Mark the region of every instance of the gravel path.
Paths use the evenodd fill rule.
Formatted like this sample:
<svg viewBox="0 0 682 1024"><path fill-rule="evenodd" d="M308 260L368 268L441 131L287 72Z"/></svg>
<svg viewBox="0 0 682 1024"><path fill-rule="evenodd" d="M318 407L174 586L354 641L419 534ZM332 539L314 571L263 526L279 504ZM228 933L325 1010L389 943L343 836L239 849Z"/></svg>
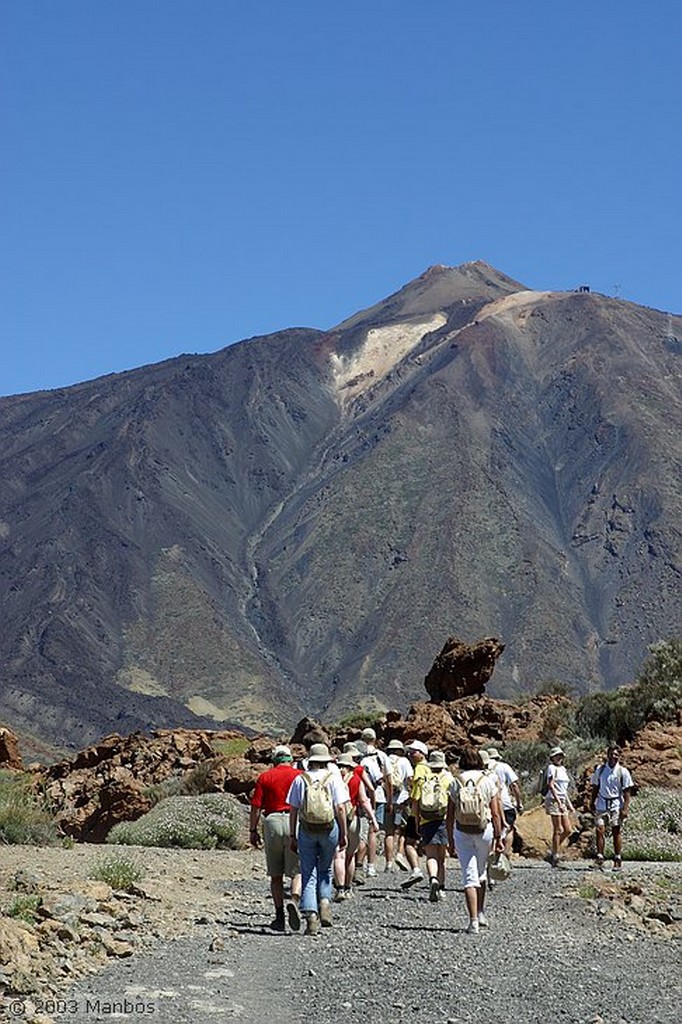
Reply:
<svg viewBox="0 0 682 1024"><path fill-rule="evenodd" d="M677 1024L680 1018L680 952L678 940L648 932L599 913L600 906L577 895L576 889L589 883L589 868L582 863L554 871L545 863L517 863L509 881L496 887L487 908L491 926L476 936L465 935L466 914L455 867L449 868L446 900L431 906L424 885L405 893L397 887L402 876L383 874L356 891L356 898L335 906L335 925L314 939L271 933L266 926L272 915L265 880L234 881L216 891L216 916L197 918L192 936L161 944L151 953L120 962L85 980L69 994L66 1010L54 1020L71 1024L110 1020L114 1015L136 1024L148 1018L160 1024L206 1024L210 1021L236 1019L253 1024L361 1024L415 1020L423 1024L478 1024L500 1020L512 1024ZM682 864L655 867L680 883ZM649 865L627 864L628 878L653 870Z"/></svg>

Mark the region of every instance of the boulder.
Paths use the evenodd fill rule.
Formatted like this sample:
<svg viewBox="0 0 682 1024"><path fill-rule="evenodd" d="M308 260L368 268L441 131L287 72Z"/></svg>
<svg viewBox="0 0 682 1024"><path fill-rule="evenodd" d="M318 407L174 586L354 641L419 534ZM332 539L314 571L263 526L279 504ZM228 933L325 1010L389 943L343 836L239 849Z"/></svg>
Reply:
<svg viewBox="0 0 682 1024"><path fill-rule="evenodd" d="M17 736L7 727L0 726L0 767L19 770L23 768L22 760L19 748L19 744Z"/></svg>
<svg viewBox="0 0 682 1024"><path fill-rule="evenodd" d="M478 695L485 693L485 686L492 676L496 662L506 647L496 638L486 638L471 646L453 637L449 637L425 678L425 687L432 701L438 702L456 700L463 697Z"/></svg>

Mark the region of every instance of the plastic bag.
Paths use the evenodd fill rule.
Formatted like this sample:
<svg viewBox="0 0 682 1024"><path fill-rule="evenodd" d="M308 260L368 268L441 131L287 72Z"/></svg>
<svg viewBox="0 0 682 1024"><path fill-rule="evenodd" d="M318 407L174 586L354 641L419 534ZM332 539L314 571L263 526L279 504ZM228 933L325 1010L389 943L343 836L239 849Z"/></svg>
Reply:
<svg viewBox="0 0 682 1024"><path fill-rule="evenodd" d="M487 868L487 872L488 878L496 882L507 880L511 873L511 864L508 857L503 853L493 853L488 857Z"/></svg>

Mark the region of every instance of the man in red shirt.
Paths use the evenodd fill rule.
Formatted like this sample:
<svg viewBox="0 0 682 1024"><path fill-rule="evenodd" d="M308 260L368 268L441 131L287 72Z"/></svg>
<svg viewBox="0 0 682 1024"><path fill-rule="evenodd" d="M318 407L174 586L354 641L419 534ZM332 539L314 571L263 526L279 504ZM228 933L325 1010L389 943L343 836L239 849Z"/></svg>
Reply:
<svg viewBox="0 0 682 1024"><path fill-rule="evenodd" d="M301 890L300 858L291 849L289 823L290 805L285 801L293 779L301 774L301 770L293 767L291 750L285 746L277 746L272 753L273 767L263 772L257 779L251 802L250 823L250 841L252 846L259 847L261 843L258 827L262 816L263 820L263 842L266 858L266 867L270 880L270 887L275 909L275 917L269 926L276 931L285 931L284 898L284 875L291 879L291 897L287 904L287 916L292 930L299 931L301 924L299 905Z"/></svg>

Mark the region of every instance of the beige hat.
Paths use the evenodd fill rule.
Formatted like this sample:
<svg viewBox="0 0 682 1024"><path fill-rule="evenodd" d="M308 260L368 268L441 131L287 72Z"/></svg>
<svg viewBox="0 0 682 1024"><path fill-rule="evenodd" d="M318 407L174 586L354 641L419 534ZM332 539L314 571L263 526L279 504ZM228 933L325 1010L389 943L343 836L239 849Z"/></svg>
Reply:
<svg viewBox="0 0 682 1024"><path fill-rule="evenodd" d="M276 763L281 763L293 760L293 756L289 747L284 745L278 745L272 750L271 757L272 761Z"/></svg>
<svg viewBox="0 0 682 1024"><path fill-rule="evenodd" d="M349 753L353 759L359 759L363 756L361 751L357 747L354 743L350 742L344 744L343 753Z"/></svg>
<svg viewBox="0 0 682 1024"><path fill-rule="evenodd" d="M447 766L445 756L443 752L438 750L433 750L430 754L427 762L430 768L436 770L445 769Z"/></svg>
<svg viewBox="0 0 682 1024"><path fill-rule="evenodd" d="M321 743L311 745L308 760L309 764L322 763L327 763L332 760L328 745Z"/></svg>
<svg viewBox="0 0 682 1024"><path fill-rule="evenodd" d="M387 751L394 751L402 753L404 750L404 744L398 739L391 739L386 747Z"/></svg>
<svg viewBox="0 0 682 1024"><path fill-rule="evenodd" d="M497 760L502 761L502 756L499 752L496 747L491 747L486 749L490 760Z"/></svg>
<svg viewBox="0 0 682 1024"><path fill-rule="evenodd" d="M372 742L376 741L377 736L375 731L372 727L368 727L362 730L361 737L365 742Z"/></svg>
<svg viewBox="0 0 682 1024"><path fill-rule="evenodd" d="M483 748L479 750L479 754L484 767L490 764L490 755L487 749Z"/></svg>
<svg viewBox="0 0 682 1024"><path fill-rule="evenodd" d="M551 749L549 754L550 758L557 756L564 756L564 751L560 746L556 746Z"/></svg>
<svg viewBox="0 0 682 1024"><path fill-rule="evenodd" d="M352 754L350 751L346 751L339 755L336 760L336 764L340 767L344 767L355 768L356 764Z"/></svg>

